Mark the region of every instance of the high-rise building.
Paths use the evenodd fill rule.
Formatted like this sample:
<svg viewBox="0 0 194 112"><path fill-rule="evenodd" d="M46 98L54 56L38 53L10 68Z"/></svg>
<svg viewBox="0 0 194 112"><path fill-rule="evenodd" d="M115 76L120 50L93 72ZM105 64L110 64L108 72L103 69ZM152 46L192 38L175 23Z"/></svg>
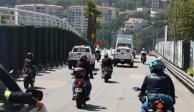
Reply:
<svg viewBox="0 0 194 112"><path fill-rule="evenodd" d="M152 11L158 11L159 7L160 0L152 0L152 2L151 7Z"/></svg>
<svg viewBox="0 0 194 112"><path fill-rule="evenodd" d="M68 23L74 27L75 29L81 33L87 31L88 21L88 20L84 15L86 7L87 6L72 6L68 7L68 12L67 19ZM109 21L116 18L116 8L110 7L101 6L97 6L98 10L99 9L101 13L100 19L104 21Z"/></svg>
<svg viewBox="0 0 194 112"><path fill-rule="evenodd" d="M54 5L42 4L27 4L23 5L16 5L15 7L19 9L33 11L42 13L46 13L50 15L56 16L62 18L63 16L63 9L65 9L61 6Z"/></svg>
<svg viewBox="0 0 194 112"><path fill-rule="evenodd" d="M160 13L164 12L166 5L166 3L169 1L167 0L152 0L151 9L151 17L153 17L158 13Z"/></svg>
<svg viewBox="0 0 194 112"><path fill-rule="evenodd" d="M69 8L68 6L68 11L67 20L70 25L75 28L78 32L83 33L81 32L87 31L87 29L88 19L84 16L85 8L87 7L83 6L70 6Z"/></svg>
<svg viewBox="0 0 194 112"><path fill-rule="evenodd" d="M98 10L99 9L101 13L100 19L104 21L109 21L116 18L116 8L112 7L101 6L97 6Z"/></svg>

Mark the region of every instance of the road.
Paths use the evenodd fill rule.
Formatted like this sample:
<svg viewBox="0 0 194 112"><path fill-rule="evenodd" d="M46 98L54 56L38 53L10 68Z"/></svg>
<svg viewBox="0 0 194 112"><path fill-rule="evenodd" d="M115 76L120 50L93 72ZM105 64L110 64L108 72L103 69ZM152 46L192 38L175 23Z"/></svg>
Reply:
<svg viewBox="0 0 194 112"><path fill-rule="evenodd" d="M114 68L114 71L112 76L111 83L104 83L101 77L99 67L100 69L100 62L97 62L95 71L98 74L94 76L96 78L91 80L93 87L91 94L91 100L87 104L85 108L80 110L76 109L75 105L75 101L71 101L72 95L71 88L73 80L71 75L69 74L73 72L66 67L62 67L41 73L39 73L36 79L35 87L43 91L44 93L44 98L43 102L44 102L49 112L84 112L91 111L96 112L94 111L105 112L140 112L140 108L141 104L137 97L138 93L134 92L131 87L137 86L141 86L143 80L145 75L149 73L147 64L143 65L140 60L138 55L138 59L135 59L134 67L130 68L127 66L119 66ZM176 91L177 101L175 108L176 112L191 112L194 108L194 95L187 90L184 86L171 75L175 86ZM23 89L23 82L20 80L19 84ZM148 56L148 60L152 59ZM167 70L166 72L170 74Z"/></svg>

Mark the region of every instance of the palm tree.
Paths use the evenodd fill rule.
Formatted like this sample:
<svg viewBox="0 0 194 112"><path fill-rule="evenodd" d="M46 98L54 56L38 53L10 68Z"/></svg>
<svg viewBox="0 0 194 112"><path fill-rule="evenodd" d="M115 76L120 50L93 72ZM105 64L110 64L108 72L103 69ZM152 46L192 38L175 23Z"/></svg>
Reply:
<svg viewBox="0 0 194 112"><path fill-rule="evenodd" d="M95 45L96 39L96 30L99 25L97 21L97 18L100 16L101 12L97 9L95 4L93 0L87 0L87 7L85 15L88 19L88 25L87 36L87 40L89 41L94 45Z"/></svg>

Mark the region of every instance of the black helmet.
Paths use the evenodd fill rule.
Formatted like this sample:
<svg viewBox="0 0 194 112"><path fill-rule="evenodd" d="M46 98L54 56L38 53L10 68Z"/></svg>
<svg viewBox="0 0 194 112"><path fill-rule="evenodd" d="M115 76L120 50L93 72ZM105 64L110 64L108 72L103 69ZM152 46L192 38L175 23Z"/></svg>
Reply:
<svg viewBox="0 0 194 112"><path fill-rule="evenodd" d="M81 57L80 60L81 62L86 61L87 61L87 55L86 57L85 55Z"/></svg>
<svg viewBox="0 0 194 112"><path fill-rule="evenodd" d="M108 53L107 53L103 55L105 56L103 57L108 57Z"/></svg>
<svg viewBox="0 0 194 112"><path fill-rule="evenodd" d="M33 53L29 52L28 52L26 56L26 58L31 59L33 59Z"/></svg>
<svg viewBox="0 0 194 112"><path fill-rule="evenodd" d="M86 73L85 69L80 67L76 67L75 69L74 67L73 74L76 78L84 78L86 74Z"/></svg>

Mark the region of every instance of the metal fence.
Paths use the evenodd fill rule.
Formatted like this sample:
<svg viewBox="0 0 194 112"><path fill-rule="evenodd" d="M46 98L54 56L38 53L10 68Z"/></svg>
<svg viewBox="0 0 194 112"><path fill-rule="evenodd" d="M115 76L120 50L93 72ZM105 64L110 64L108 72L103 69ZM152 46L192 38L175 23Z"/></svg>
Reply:
<svg viewBox="0 0 194 112"><path fill-rule="evenodd" d="M63 29L58 28L46 27L23 26L0 26L0 63L2 63L8 70L12 69L21 70L23 66L24 62L24 59L27 52L33 52L35 57L35 64L44 67L51 67L60 65L66 62L68 55L68 53L72 48L75 45L83 44L84 45L91 45L91 44L71 31L67 31Z"/></svg>
<svg viewBox="0 0 194 112"><path fill-rule="evenodd" d="M155 50L163 56L168 60L173 63L180 68L184 69L185 70L189 68L193 68L194 70L194 63L193 65L194 59L194 42L192 41L179 41L175 42L171 41L163 41L158 43L157 42L155 49Z"/></svg>
<svg viewBox="0 0 194 112"><path fill-rule="evenodd" d="M47 13L42 13L30 11L24 10L19 9L15 8L0 7L0 25L29 25L38 26L51 27L55 27L60 28L73 32L77 35L81 37L81 34L79 33L70 25L64 20L54 16L46 14Z"/></svg>

